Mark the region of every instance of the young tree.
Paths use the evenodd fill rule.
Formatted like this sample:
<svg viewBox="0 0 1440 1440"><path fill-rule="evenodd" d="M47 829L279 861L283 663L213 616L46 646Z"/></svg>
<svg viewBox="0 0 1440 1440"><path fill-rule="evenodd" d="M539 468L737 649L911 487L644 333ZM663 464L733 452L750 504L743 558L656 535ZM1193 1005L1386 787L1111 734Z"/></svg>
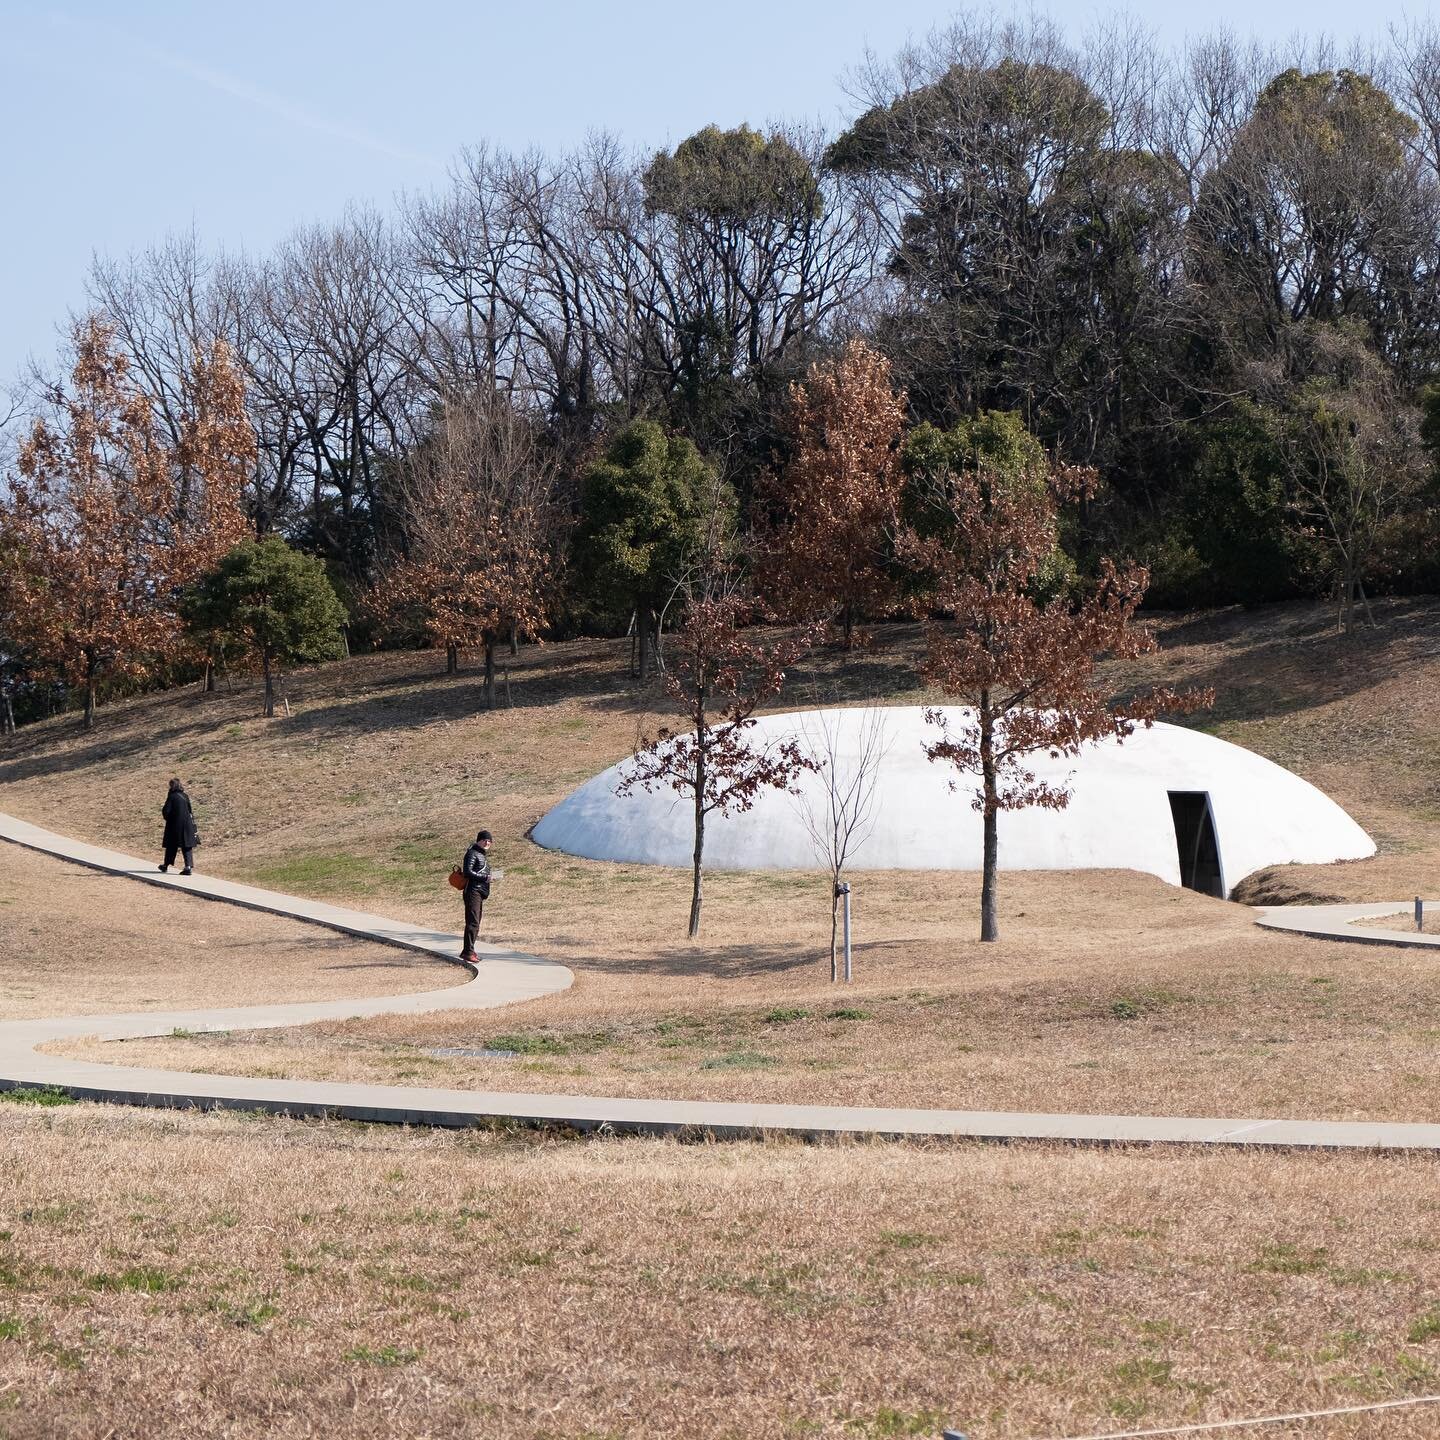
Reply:
<svg viewBox="0 0 1440 1440"><path fill-rule="evenodd" d="M341 653L340 629L347 617L319 559L294 550L275 535L257 541L247 539L224 556L219 565L192 588L185 600L186 619L196 633L207 636L217 635L238 641L258 661L264 680L264 716L274 717L274 668L281 665L335 658Z"/></svg>
<svg viewBox="0 0 1440 1440"><path fill-rule="evenodd" d="M451 399L440 410L432 431L404 468L400 484L405 551L382 568L367 604L393 629L414 626L447 655L447 673L456 673L460 651L479 644L484 650L484 696L488 709L495 704L495 645L517 631L535 635L546 629L560 522L554 499L555 468L541 445L537 425L499 395Z"/></svg>
<svg viewBox="0 0 1440 1440"><path fill-rule="evenodd" d="M1129 659L1155 649L1154 637L1131 623L1149 578L1142 567L1100 562L1098 579L1077 597L1075 585L1054 583L1059 507L1094 491L1094 471L1052 465L1048 474L1006 466L991 457L975 461L967 443L952 449L932 430L909 451L910 509L917 525L904 540L909 560L926 579L933 605L924 675L945 693L972 708L959 720L936 708L926 714L941 736L926 754L977 778L974 806L983 816L982 941L997 940L998 814L1032 806L1062 809L1069 801L1069 789L1039 779L1027 762L1034 754L1072 755L1102 737L1122 739L1163 711L1183 711L1210 702L1210 695L1156 690L1129 698L1118 709L1094 680L1095 661L1106 654Z"/></svg>
<svg viewBox="0 0 1440 1440"><path fill-rule="evenodd" d="M680 575L701 541L707 497L716 484L709 466L688 439L668 435L653 421L637 421L623 428L611 443L603 459L590 466L582 482L581 515L574 539L575 565L588 596L600 604L635 613L639 636L639 673L644 681L658 652L660 617Z"/></svg>
<svg viewBox="0 0 1440 1440"><path fill-rule="evenodd" d="M757 749L748 744L758 706L781 691L787 669L810 644L809 636L769 643L743 634L743 627L755 618L754 605L739 592L729 567L707 559L687 580L685 620L673 638L665 678L665 690L690 728L686 734L664 727L642 745L617 793L668 788L691 798L694 815L694 840L689 939L698 936L701 918L706 818L750 810L762 789L790 789L797 775L812 765L792 738Z"/></svg>
<svg viewBox="0 0 1440 1440"><path fill-rule="evenodd" d="M761 589L780 614L800 620L834 622L850 650L857 620L884 614L896 597L891 552L901 490L899 450L905 416L905 397L892 389L890 363L860 340L853 340L838 359L812 366L804 385L792 386L783 425L793 447L788 464L761 482L758 499L772 517L762 569Z"/></svg>
<svg viewBox="0 0 1440 1440"><path fill-rule="evenodd" d="M128 358L115 347L110 331L93 317L77 327L71 391L54 395L55 420L39 420L22 446L8 498L0 501L0 526L11 543L5 547L6 589L14 639L85 692L84 727L93 727L99 680L105 674L142 675L177 651L183 637L177 606L179 591L245 532L241 490L254 453L254 438L244 417L242 389L224 346L193 354L177 443L169 444L158 431L151 400L132 382Z"/></svg>
<svg viewBox="0 0 1440 1440"><path fill-rule="evenodd" d="M887 716L883 707L875 706L863 711L854 731L854 745L845 743L847 711L821 710L801 723L801 751L821 780L818 795L801 792L798 805L817 858L827 867L831 880L830 982L837 981L837 931L842 879L848 861L873 830L880 768L888 748Z"/></svg>

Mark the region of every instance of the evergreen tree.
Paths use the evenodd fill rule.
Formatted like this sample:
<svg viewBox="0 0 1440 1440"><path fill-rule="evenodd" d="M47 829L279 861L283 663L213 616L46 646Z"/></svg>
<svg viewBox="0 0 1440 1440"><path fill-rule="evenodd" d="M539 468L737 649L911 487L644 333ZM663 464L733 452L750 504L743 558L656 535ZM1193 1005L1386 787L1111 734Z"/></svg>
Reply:
<svg viewBox="0 0 1440 1440"><path fill-rule="evenodd" d="M718 485L712 470L691 442L681 437L668 435L653 421L635 421L619 432L602 458L590 467L583 478L580 519L573 544L576 567L584 596L602 609L634 613L639 641L639 674L646 679L657 650L662 613L689 558L700 544L705 514Z"/></svg>
<svg viewBox="0 0 1440 1440"><path fill-rule="evenodd" d="M215 570L201 580L185 599L185 617L192 631L208 640L237 641L258 661L264 678L264 713L267 718L274 715L274 666L334 658L341 653L340 628L347 618L320 560L292 549L276 536L242 542L226 555Z"/></svg>

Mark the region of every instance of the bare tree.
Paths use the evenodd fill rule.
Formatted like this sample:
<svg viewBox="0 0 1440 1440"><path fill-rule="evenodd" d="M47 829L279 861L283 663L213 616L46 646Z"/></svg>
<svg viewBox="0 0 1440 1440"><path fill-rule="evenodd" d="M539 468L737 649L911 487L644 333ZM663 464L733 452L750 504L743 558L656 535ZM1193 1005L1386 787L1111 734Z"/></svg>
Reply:
<svg viewBox="0 0 1440 1440"><path fill-rule="evenodd" d="M400 472L401 526L396 552L382 560L367 606L394 634L419 633L447 654L447 673L457 672L461 651L476 645L484 651L484 703L495 706L495 646L517 630L537 636L545 629L562 536L560 517L554 502L554 468L535 420L516 411L505 396L453 396L442 406L431 429Z"/></svg>
<svg viewBox="0 0 1440 1440"><path fill-rule="evenodd" d="M889 747L888 719L884 707L872 706L860 712L861 718L853 728L845 723L852 711L832 709L815 711L800 721L801 751L818 777L818 785L796 791L796 803L817 859L827 868L831 882L830 981L837 981L837 928L845 866L873 832L879 795L880 769Z"/></svg>

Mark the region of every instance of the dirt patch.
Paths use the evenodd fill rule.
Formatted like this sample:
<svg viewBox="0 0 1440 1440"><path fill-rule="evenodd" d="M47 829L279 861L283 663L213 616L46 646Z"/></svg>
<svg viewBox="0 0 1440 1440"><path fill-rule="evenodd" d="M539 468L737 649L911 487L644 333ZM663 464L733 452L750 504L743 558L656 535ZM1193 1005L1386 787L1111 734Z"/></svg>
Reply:
<svg viewBox="0 0 1440 1440"><path fill-rule="evenodd" d="M1283 869L1271 868L1255 872L1241 880L1234 888L1230 898L1241 905L1258 907L1292 905L1321 905L1342 903L1343 896L1305 888L1300 885Z"/></svg>

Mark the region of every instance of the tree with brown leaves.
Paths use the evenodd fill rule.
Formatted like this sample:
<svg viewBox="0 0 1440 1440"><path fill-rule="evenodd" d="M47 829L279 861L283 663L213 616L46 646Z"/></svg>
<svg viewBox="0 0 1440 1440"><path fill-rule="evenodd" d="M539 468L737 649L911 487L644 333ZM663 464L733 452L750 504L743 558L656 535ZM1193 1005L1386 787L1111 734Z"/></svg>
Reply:
<svg viewBox="0 0 1440 1440"><path fill-rule="evenodd" d="M890 363L861 340L853 340L838 359L812 366L804 384L792 386L783 425L793 447L789 463L761 483L759 500L772 517L762 567L761 588L778 612L797 621L826 621L838 627L846 650L852 648L857 620L884 615L896 597L891 551L902 481L898 452L905 418L905 398L892 388Z"/></svg>
<svg viewBox="0 0 1440 1440"><path fill-rule="evenodd" d="M726 546L710 537L705 557L679 583L685 597L685 619L667 646L666 692L690 728L685 734L663 726L642 745L617 793L670 789L691 798L694 814L693 880L688 935L693 940L699 933L703 894L703 857L707 817L748 811L764 789L791 789L798 774L814 766L793 738L755 749L749 742L756 708L782 690L787 670L812 642L810 634L766 643L743 629L756 618L756 606L741 591L732 568L721 558Z"/></svg>
<svg viewBox="0 0 1440 1440"><path fill-rule="evenodd" d="M972 449L969 434L955 447L945 442L955 436L921 426L906 449L911 489L907 507L914 523L903 548L933 597L924 677L970 708L960 716L934 708L926 713L942 737L926 749L930 760L947 762L978 781L973 805L983 815L982 941L997 940L998 813L1032 807L1065 808L1070 790L1038 778L1028 762L1033 754L1077 755L1085 745L1108 737L1122 740L1163 712L1183 712L1211 702L1214 693L1156 690L1129 697L1117 708L1094 677L1095 661L1106 655L1130 659L1155 649L1153 636L1131 623L1149 580L1144 568L1101 561L1095 583L1057 582L1058 510L1093 492L1097 479L1093 470L1061 466L1010 465Z"/></svg>
<svg viewBox="0 0 1440 1440"><path fill-rule="evenodd" d="M462 649L484 648L484 697L487 708L495 707L495 645L515 631L537 636L548 627L548 603L555 570L559 522L553 499L554 470L539 444L538 428L500 396L453 398L442 409L432 432L407 465L402 484L405 550L382 568L367 604L391 629L417 628L447 655L447 672L455 673Z"/></svg>
<svg viewBox="0 0 1440 1440"><path fill-rule="evenodd" d="M0 503L0 525L9 540L3 583L8 629L39 659L85 690L84 727L93 727L99 681L105 674L140 676L181 652L185 642L177 608L180 590L211 566L246 532L242 490L254 456L254 437L244 416L242 387L224 345L194 353L178 444L166 443L155 421L152 401L132 379L130 363L105 326L93 318L76 327L71 390L54 392L54 418L38 420L21 447L9 496Z"/></svg>

